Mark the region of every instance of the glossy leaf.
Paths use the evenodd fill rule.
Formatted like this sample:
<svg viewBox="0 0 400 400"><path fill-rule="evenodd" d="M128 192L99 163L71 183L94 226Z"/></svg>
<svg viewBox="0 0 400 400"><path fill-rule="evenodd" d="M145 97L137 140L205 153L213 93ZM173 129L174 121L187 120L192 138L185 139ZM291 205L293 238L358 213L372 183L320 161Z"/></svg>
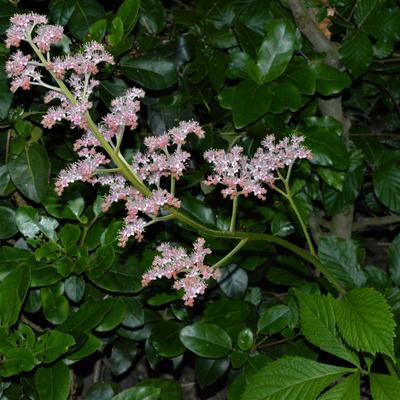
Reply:
<svg viewBox="0 0 400 400"><path fill-rule="evenodd" d="M400 212L400 170L397 164L395 163L388 162L377 168L374 172L373 179L374 187L374 191L378 199L386 206L392 210L396 212Z"/></svg>
<svg viewBox="0 0 400 400"><path fill-rule="evenodd" d="M216 358L221 358L228 354L231 350L232 346L231 339L224 329L223 329L217 325L203 322L198 322L194 324L186 326L180 331L180 339L185 347L201 357Z"/></svg>
<svg viewBox="0 0 400 400"><path fill-rule="evenodd" d="M229 368L229 358L213 359L203 358L197 357L195 364L195 370L196 380L201 388L205 388L213 383L226 373Z"/></svg>
<svg viewBox="0 0 400 400"><path fill-rule="evenodd" d="M9 171L13 182L22 193L31 200L38 202L42 201L45 197L47 193L49 185L50 165L46 149L38 143L34 143L29 146L16 158L9 163Z"/></svg>
<svg viewBox="0 0 400 400"><path fill-rule="evenodd" d="M280 304L281 305L276 305L269 308L261 315L257 325L258 332L267 335L271 335L280 331L287 325L288 321L289 309L286 305Z"/></svg>
<svg viewBox="0 0 400 400"><path fill-rule="evenodd" d="M164 357L176 357L184 352L185 348L181 341L180 334L182 327L181 325L173 321L163 321L155 324L152 328L150 339L151 343L158 354Z"/></svg>
<svg viewBox="0 0 400 400"><path fill-rule="evenodd" d="M135 387L127 389L114 396L111 400L158 400L161 390L157 388L149 386L145 386L143 387Z"/></svg>
<svg viewBox="0 0 400 400"><path fill-rule="evenodd" d="M0 239L7 239L15 235L18 231L18 229L15 220L15 212L13 209L6 207L0 206L0 219L1 223L0 228Z"/></svg>
<svg viewBox="0 0 400 400"><path fill-rule="evenodd" d="M117 11L116 16L120 18L123 24L124 30L126 34L129 34L132 30L137 22L140 5L140 0L124 0L120 6Z"/></svg>
<svg viewBox="0 0 400 400"><path fill-rule="evenodd" d="M35 375L35 384L40 400L67 400L70 390L70 372L68 367L61 361L49 367L42 367L38 369Z"/></svg>

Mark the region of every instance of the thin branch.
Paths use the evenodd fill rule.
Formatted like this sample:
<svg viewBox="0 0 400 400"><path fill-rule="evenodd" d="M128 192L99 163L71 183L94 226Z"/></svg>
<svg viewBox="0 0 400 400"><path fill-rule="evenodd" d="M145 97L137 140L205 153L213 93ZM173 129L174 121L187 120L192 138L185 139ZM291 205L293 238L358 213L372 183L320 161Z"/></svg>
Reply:
<svg viewBox="0 0 400 400"><path fill-rule="evenodd" d="M386 215L388 216L374 217L369 217L363 218L353 223L353 231L359 231L363 230L368 227L389 225L400 222L400 215Z"/></svg>

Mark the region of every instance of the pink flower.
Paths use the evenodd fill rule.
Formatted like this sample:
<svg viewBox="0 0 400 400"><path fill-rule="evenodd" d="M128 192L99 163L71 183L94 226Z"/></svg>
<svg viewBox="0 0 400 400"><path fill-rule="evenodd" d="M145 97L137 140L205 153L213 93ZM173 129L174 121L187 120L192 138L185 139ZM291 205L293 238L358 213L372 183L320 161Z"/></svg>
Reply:
<svg viewBox="0 0 400 400"><path fill-rule="evenodd" d="M181 121L177 127L170 129L168 133L172 140L174 144L180 145L185 144L187 135L190 133L193 133L200 139L204 138L205 134L199 124L195 121Z"/></svg>
<svg viewBox="0 0 400 400"><path fill-rule="evenodd" d="M35 25L40 24L46 24L47 20L46 16L40 15L32 12L29 14L16 14L10 18L11 25L6 32L6 45L8 48L13 46L15 47L19 47L21 41L26 40L27 36L31 33Z"/></svg>
<svg viewBox="0 0 400 400"><path fill-rule="evenodd" d="M194 300L197 296L203 294L207 286L207 280L212 278L217 279L220 272L204 264L204 260L205 256L211 253L210 249L204 247L205 241L203 238L198 238L194 244L192 253L188 254L186 250L181 247L175 247L167 243L163 243L156 249L162 254L154 258L151 268L142 276L142 285L147 286L151 281L165 277L170 280L171 278L175 280L173 287L178 290L183 289L184 293L183 298L185 305L193 306Z"/></svg>
<svg viewBox="0 0 400 400"><path fill-rule="evenodd" d="M28 65L28 64L31 59L31 55L25 55L19 50L14 53L13 53L9 59L6 63L6 68L7 76L10 77L14 77L19 75L23 73Z"/></svg>
<svg viewBox="0 0 400 400"><path fill-rule="evenodd" d="M96 170L101 165L107 164L109 161L103 154L97 153L93 155L78 161L72 164L68 167L60 172L55 185L55 190L58 195L61 195L65 188L71 183L76 181L91 182L93 181Z"/></svg>
<svg viewBox="0 0 400 400"><path fill-rule="evenodd" d="M36 35L32 41L37 45L41 52L45 53L50 50L50 46L56 44L60 42L63 36L63 27L55 25L40 25L36 31Z"/></svg>
<svg viewBox="0 0 400 400"><path fill-rule="evenodd" d="M136 218L130 222L125 224L122 230L120 231L119 236L119 246L121 247L125 247L127 242L132 235L140 243L143 239L143 232L147 222L140 218Z"/></svg>
<svg viewBox="0 0 400 400"><path fill-rule="evenodd" d="M258 148L252 158L243 155L243 148L239 146L235 146L228 152L221 150L213 150L207 151L204 155L205 159L213 165L214 173L208 177L204 184L209 185L214 185L221 184L227 187L220 192L226 197L234 198L240 194L247 196L252 193L257 197L263 200L265 199L266 189L263 185L273 187L277 178L276 173L277 170L292 165L296 159L311 158L311 152L302 145L304 138L300 136L294 136L286 138L275 144L275 137L271 135L265 138L262 142L262 147Z"/></svg>

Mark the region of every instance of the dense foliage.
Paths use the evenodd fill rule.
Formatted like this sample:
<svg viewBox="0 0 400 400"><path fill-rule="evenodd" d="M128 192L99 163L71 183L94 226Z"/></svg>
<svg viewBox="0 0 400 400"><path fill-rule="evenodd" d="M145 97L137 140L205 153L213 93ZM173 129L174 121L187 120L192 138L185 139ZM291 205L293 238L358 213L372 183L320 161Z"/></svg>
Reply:
<svg viewBox="0 0 400 400"><path fill-rule="evenodd" d="M78 399L99 400L146 399L313 400L396 400L400 391L398 325L400 318L400 213L400 157L398 137L400 126L400 7L395 0L334 0L328 1L276 0L203 0L195 1L127 0L115 2L96 0L0 0L0 149L0 398L46 400ZM102 205L107 188L77 181L65 188L60 183L60 171L78 159L73 146L82 133L65 122L41 125L50 106L42 103L46 91L38 86L11 92L5 65L13 51L4 45L11 16L32 11L48 15L50 23L64 26L64 37L53 49L57 55L77 53L84 43L103 42L116 63L100 65L89 118L95 124L116 104L111 101L133 87L145 90L135 131L128 128L111 152L106 145L104 153L112 159L110 167L121 173L146 197L151 192L129 168L133 155L145 150L145 138L162 135L183 121L199 121L184 147L191 154L182 177L167 188L181 203L166 202L148 225L142 241L120 239L126 213L123 202L114 203L107 212ZM313 153L296 153L298 160L280 173L261 196L221 196L221 187L205 183L224 153L205 153L213 148L232 152L239 145L250 160L270 133L291 148L286 138L304 134L304 145ZM168 242L189 252L198 237L205 238L206 251L200 238L195 249L217 271L205 292L199 290L193 298L173 288L169 279L144 281L162 242ZM28 43L21 43L20 50L29 53ZM171 247L160 248L171 255Z"/></svg>

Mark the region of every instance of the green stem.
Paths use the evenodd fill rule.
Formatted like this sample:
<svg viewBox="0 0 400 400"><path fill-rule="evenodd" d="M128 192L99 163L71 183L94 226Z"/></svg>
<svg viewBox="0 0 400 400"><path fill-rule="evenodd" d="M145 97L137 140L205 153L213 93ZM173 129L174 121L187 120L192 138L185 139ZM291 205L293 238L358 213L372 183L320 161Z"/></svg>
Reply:
<svg viewBox="0 0 400 400"><path fill-rule="evenodd" d="M171 195L175 196L175 189L176 179L172 176L171 175L170 187L170 191Z"/></svg>
<svg viewBox="0 0 400 400"><path fill-rule="evenodd" d="M325 266L315 256L315 251L311 254L305 250L288 241L279 237L267 234L230 231L220 231L211 229L195 221L184 213L171 206L166 206L165 209L171 214L170 218L175 218L204 235L218 238L235 239L244 239L256 241L265 241L279 245L293 252L312 264L318 270L323 273L330 283L342 294L347 292ZM88 112L85 115L89 128L99 141L101 145L119 169L122 175L136 188L146 196L150 195L151 191L141 180L136 174L120 152L116 153L112 147L100 132ZM76 104L76 100L65 84L60 80L50 71L50 73L65 95L70 100L72 104ZM29 43L45 67L47 67L47 61L29 37L28 39ZM310 246L310 250L314 248Z"/></svg>
<svg viewBox="0 0 400 400"><path fill-rule="evenodd" d="M230 228L229 231L232 232L236 229L235 228L237 212L238 201L239 195L238 195L233 198L232 212L230 224Z"/></svg>
<svg viewBox="0 0 400 400"><path fill-rule="evenodd" d="M389 357L385 356L383 357L384 361L384 362L389 372L392 377L398 378L398 374L395 366L393 362Z"/></svg>
<svg viewBox="0 0 400 400"><path fill-rule="evenodd" d="M219 268L227 264L228 261L245 245L249 240L248 238L244 238L226 255L220 260L211 267L214 268Z"/></svg>

